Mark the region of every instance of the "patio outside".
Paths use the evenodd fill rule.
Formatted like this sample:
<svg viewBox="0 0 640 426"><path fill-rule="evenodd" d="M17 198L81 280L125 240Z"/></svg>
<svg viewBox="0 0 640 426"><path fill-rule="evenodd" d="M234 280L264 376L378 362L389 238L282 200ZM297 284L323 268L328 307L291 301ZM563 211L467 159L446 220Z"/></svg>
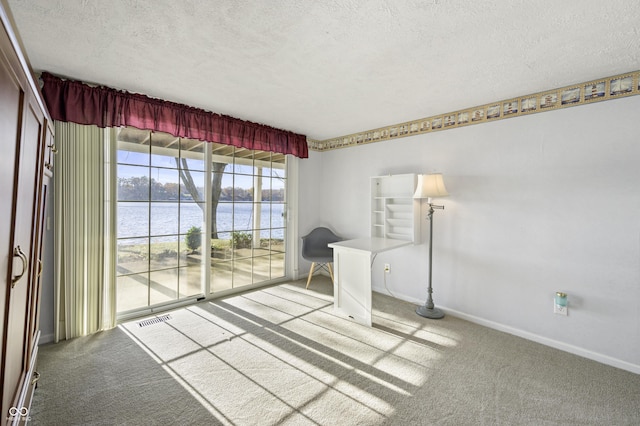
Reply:
<svg viewBox="0 0 640 426"><path fill-rule="evenodd" d="M203 257L200 250L190 250L184 241L118 246L117 271L117 312L124 312L179 300L203 293L201 274ZM230 240L213 240L209 267L210 275L210 288L212 294L279 278L285 276L285 246L282 240L262 239L259 247L234 247Z"/></svg>

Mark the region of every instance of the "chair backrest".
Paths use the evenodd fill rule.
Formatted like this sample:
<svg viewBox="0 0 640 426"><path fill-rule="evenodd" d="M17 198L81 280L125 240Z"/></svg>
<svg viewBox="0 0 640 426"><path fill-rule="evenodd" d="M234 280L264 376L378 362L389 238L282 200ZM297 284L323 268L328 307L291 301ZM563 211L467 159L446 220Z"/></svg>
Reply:
<svg viewBox="0 0 640 426"><path fill-rule="evenodd" d="M322 262L332 262L333 250L327 246L328 244L342 240L342 238L338 236L332 231L325 227L317 227L308 234L302 237L302 257L308 260Z"/></svg>

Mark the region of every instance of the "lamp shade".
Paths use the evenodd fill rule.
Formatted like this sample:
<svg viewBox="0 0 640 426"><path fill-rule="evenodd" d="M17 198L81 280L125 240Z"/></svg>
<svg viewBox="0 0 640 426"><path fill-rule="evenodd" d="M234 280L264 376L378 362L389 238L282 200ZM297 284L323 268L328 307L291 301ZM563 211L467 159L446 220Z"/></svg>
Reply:
<svg viewBox="0 0 640 426"><path fill-rule="evenodd" d="M431 198L444 197L449 195L445 187L442 174L438 173L431 174L419 175L417 188L414 194L413 198Z"/></svg>

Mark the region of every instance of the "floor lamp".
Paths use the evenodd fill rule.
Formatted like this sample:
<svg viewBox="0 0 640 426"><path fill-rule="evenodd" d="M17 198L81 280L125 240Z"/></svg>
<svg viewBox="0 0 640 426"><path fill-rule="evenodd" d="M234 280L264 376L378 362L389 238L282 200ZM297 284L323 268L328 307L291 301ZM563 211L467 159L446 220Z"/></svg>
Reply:
<svg viewBox="0 0 640 426"><path fill-rule="evenodd" d="M432 319L439 319L444 317L444 313L439 309L434 306L432 295L432 246L433 224L433 217L434 209L444 209L444 206L432 204L432 198L440 197L444 197L449 195L444 185L443 179L440 173L418 175L418 185L415 193L413 199L421 199L426 198L429 206L428 214L429 228L428 268L428 297L424 305L420 306L416 309L416 313L421 316Z"/></svg>

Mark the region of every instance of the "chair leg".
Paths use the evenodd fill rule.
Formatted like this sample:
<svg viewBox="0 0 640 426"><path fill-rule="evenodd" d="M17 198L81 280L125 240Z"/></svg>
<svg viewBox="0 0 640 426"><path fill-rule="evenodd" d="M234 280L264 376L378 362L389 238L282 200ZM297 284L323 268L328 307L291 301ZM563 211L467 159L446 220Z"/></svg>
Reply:
<svg viewBox="0 0 640 426"><path fill-rule="evenodd" d="M327 263L328 268L329 272L329 273L333 284L334 282L334 277L331 265L333 263L329 262L331 263Z"/></svg>
<svg viewBox="0 0 640 426"><path fill-rule="evenodd" d="M310 269L306 286L306 289L308 289L310 283L315 267L316 262L313 262Z"/></svg>

